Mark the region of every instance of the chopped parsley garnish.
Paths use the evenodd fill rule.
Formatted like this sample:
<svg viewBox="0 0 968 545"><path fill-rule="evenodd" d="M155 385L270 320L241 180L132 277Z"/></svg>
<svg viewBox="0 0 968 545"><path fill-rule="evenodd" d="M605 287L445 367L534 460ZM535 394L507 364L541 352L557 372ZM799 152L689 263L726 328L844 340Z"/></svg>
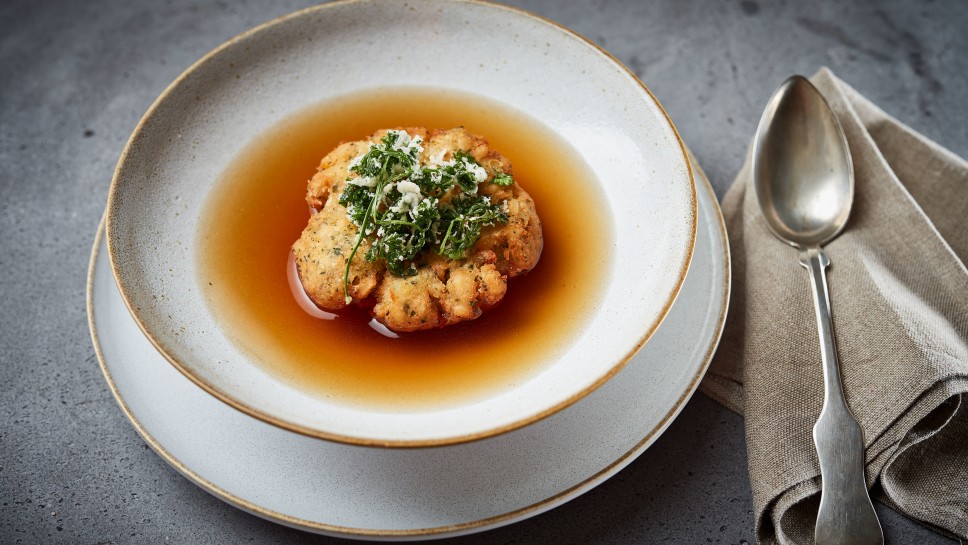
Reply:
<svg viewBox="0 0 968 545"><path fill-rule="evenodd" d="M506 174L502 173L496 173L491 182L503 186L508 186L513 185L514 181L512 177Z"/></svg>
<svg viewBox="0 0 968 545"><path fill-rule="evenodd" d="M357 176L348 179L338 202L346 208L348 217L359 231L354 247L347 261L344 276L344 294L347 305L353 300L348 294L350 264L364 238L372 243L365 256L368 261L383 260L391 273L398 276L413 276L417 271L414 261L426 251L434 251L453 260L461 259L479 238L483 227L508 222L506 206L492 203L489 197L477 195L478 185L487 179L487 172L471 155L460 151L454 152L452 160L439 165L424 165L420 164L421 138L411 138L405 131L389 131L381 140L351 162L349 170ZM498 172L490 182L509 187L514 183L512 176ZM448 203L440 201L452 189Z"/></svg>
<svg viewBox="0 0 968 545"><path fill-rule="evenodd" d="M441 220L447 227L439 246L438 253L454 260L462 258L464 254L478 239L482 227L498 223L507 224L508 217L502 206L491 203L488 197L474 197L460 196L453 199L449 206L442 207Z"/></svg>

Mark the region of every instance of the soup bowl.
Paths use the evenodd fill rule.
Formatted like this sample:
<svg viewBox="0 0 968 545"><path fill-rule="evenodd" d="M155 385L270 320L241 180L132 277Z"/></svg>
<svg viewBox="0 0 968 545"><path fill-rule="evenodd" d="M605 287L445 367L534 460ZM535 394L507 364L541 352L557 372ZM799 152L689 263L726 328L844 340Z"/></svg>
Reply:
<svg viewBox="0 0 968 545"><path fill-rule="evenodd" d="M113 272L127 306L147 337L167 360L204 390L243 412L268 423L322 439L379 447L425 447L475 440L516 429L568 407L615 375L653 335L673 304L690 265L696 234L697 206L695 185L685 149L670 119L648 89L622 65L596 45L554 23L516 9L473 1L418 0L396 3L360 0L321 5L266 23L227 42L195 63L164 91L141 120L124 149L113 178L106 215L107 241ZM250 144L288 116L333 99L375 89L415 85L477 95L525 113L565 143L587 167L611 219L610 262L592 313L566 345L532 374L484 397L416 411L349 405L306 390L266 368L227 331L217 310L206 303L196 257L206 203L228 166Z"/></svg>

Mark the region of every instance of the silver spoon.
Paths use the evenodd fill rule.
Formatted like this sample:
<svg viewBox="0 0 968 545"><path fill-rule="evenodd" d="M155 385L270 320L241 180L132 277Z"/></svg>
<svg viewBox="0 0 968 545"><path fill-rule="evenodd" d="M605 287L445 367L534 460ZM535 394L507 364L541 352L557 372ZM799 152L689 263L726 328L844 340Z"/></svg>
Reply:
<svg viewBox="0 0 968 545"><path fill-rule="evenodd" d="M867 490L864 472L864 446L862 430L848 408L843 391L834 338L825 270L831 263L821 246L838 235L846 224L854 196L854 181L850 154L843 131L821 94L804 77L794 76L783 83L772 96L758 126L753 153L753 179L759 205L768 226L776 237L800 249L800 262L810 273L821 347L825 392L824 404L813 433L821 469L822 492L815 534L816 545L883 545L883 534Z"/></svg>

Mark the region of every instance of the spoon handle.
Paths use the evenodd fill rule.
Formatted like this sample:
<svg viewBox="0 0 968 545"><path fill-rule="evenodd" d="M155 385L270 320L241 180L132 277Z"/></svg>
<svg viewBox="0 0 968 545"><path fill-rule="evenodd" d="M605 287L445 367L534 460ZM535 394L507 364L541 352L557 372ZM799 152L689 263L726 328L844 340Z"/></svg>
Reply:
<svg viewBox="0 0 968 545"><path fill-rule="evenodd" d="M825 269L831 264L822 248L805 248L800 255L800 262L810 273L821 348L825 389L824 403L820 416L813 429L813 434L821 469L822 485L820 504L815 532L816 545L883 545L883 534L867 490L865 478L863 433L861 427L848 408L843 390L833 331Z"/></svg>

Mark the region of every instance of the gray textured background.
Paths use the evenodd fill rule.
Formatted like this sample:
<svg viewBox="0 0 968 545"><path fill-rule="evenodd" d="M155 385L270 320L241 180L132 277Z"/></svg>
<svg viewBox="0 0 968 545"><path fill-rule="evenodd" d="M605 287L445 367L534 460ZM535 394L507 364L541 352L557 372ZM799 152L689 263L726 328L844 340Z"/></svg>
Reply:
<svg viewBox="0 0 968 545"><path fill-rule="evenodd" d="M149 104L176 76L211 48L253 26L308 4L298 1L175 1L134 3L122 1L50 2L4 0L0 8L0 366L0 543L338 543L269 523L228 506L183 479L145 446L116 406L100 374L87 331L84 288L89 251L105 201L113 167L128 136ZM721 195L738 169L764 104L775 87L790 73L811 73L824 64L890 113L963 157L968 155L968 37L968 11L964 2L758 2L754 0L566 3L549 0L529 0L514 3L562 23L605 47L646 81L668 111ZM658 442L623 472L577 500L528 521L453 542L487 544L753 543L753 523L741 418L698 394ZM950 543L878 505L889 543Z"/></svg>

